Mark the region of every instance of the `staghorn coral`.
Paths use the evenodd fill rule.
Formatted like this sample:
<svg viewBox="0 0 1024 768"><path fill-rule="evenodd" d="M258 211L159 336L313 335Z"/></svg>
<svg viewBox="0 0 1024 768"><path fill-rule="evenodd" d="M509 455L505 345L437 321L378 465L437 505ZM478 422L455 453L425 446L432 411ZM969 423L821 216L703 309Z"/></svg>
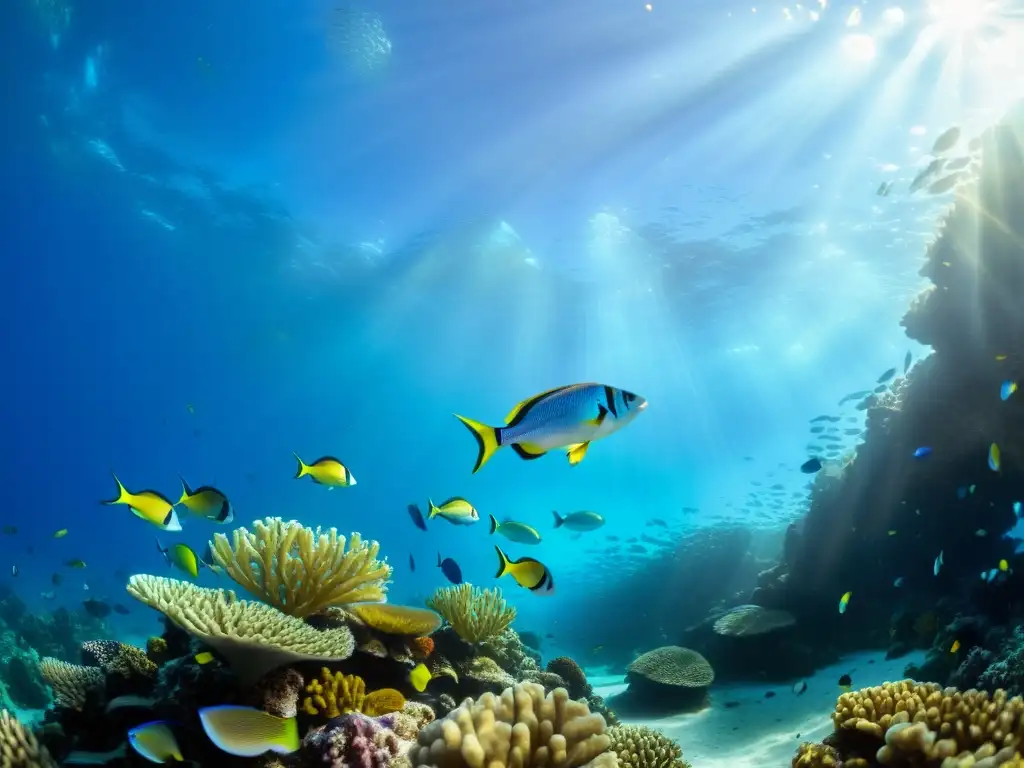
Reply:
<svg viewBox="0 0 1024 768"><path fill-rule="evenodd" d="M748 604L734 607L715 621L713 628L716 634L738 637L756 636L791 626L795 623L795 618L786 611L770 609L757 605Z"/></svg>
<svg viewBox="0 0 1024 768"><path fill-rule="evenodd" d="M440 628L442 620L438 614L431 610L388 603L364 603L348 606L346 610L371 628L385 634L422 636L430 634Z"/></svg>
<svg viewBox="0 0 1024 768"><path fill-rule="evenodd" d="M379 544L375 541L363 541L359 533L352 533L348 541L333 528L324 532L307 528L295 521L284 522L278 517L254 522L254 533L243 527L234 530L230 542L224 534L216 534L211 548L215 561L242 587L265 602L292 616L305 617L332 606L383 601L392 569L385 561L378 560Z"/></svg>
<svg viewBox="0 0 1024 768"><path fill-rule="evenodd" d="M0 712L0 768L57 768L58 764L51 756L47 749L38 742L34 735L21 724L11 713L5 709Z"/></svg>
<svg viewBox="0 0 1024 768"><path fill-rule="evenodd" d="M620 768L690 768L690 764L682 759L682 751L678 744L658 731L645 726L620 725L606 730L612 745L610 749L617 754Z"/></svg>
<svg viewBox="0 0 1024 768"><path fill-rule="evenodd" d="M468 699L442 719L425 725L407 754L411 765L438 768L520 768L553 766L557 768L584 766L591 768L616 768L619 759L609 748L611 743L602 716L590 713L585 704L571 700L565 689L557 689L546 695L540 684L522 683L505 690L498 696L488 692L476 700Z"/></svg>
<svg viewBox="0 0 1024 768"><path fill-rule="evenodd" d="M353 712L362 713L374 717L402 710L406 703L401 693L393 689L381 689L366 695L364 681L360 676L332 673L328 668L322 667L320 680L314 679L306 687L307 694L302 705L303 711L312 716L320 715L330 718Z"/></svg>
<svg viewBox="0 0 1024 768"><path fill-rule="evenodd" d="M227 660L242 685L251 685L270 671L287 663L305 660L321 660L340 661L348 658L355 648L351 631L344 627L318 630L263 603L236 599L233 593L200 587L188 582L147 575L131 576L127 589L133 597L159 611L184 630L213 648Z"/></svg>
<svg viewBox="0 0 1024 768"><path fill-rule="evenodd" d="M99 666L106 674L115 674L126 678L141 677L151 679L156 677L157 665L148 658L145 651L134 646L113 640L93 640L84 642L81 647L83 658L91 666Z"/></svg>
<svg viewBox="0 0 1024 768"><path fill-rule="evenodd" d="M467 642L475 644L496 638L511 625L516 615L516 608L507 605L499 588L493 590L476 588L466 582L455 586L440 588L427 601L428 607L440 614L461 638Z"/></svg>
<svg viewBox="0 0 1024 768"><path fill-rule="evenodd" d="M81 710L91 692L102 690L105 680L105 673L98 667L90 667L72 664L50 657L45 657L39 661L39 669L43 678L52 688L56 705L77 710Z"/></svg>

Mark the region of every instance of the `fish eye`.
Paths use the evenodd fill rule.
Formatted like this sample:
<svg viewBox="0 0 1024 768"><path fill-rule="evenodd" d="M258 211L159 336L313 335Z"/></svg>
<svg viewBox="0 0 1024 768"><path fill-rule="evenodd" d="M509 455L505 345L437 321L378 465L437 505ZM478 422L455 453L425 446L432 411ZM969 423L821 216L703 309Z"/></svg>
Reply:
<svg viewBox="0 0 1024 768"><path fill-rule="evenodd" d="M636 400L636 395L630 392L625 392L624 394L624 398L626 402L631 402L635 400Z"/></svg>

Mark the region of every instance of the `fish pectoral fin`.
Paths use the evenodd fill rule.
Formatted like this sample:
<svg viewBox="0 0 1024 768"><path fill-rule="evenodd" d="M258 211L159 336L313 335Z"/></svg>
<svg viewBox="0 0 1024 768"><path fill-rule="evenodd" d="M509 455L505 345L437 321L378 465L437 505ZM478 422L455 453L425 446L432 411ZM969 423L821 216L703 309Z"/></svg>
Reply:
<svg viewBox="0 0 1024 768"><path fill-rule="evenodd" d="M513 443L512 447L519 457L525 460L533 460L545 455L547 451L539 446L529 443Z"/></svg>
<svg viewBox="0 0 1024 768"><path fill-rule="evenodd" d="M590 442L590 441L574 445L568 447L567 455L570 465L574 466L580 463L586 455Z"/></svg>
<svg viewBox="0 0 1024 768"><path fill-rule="evenodd" d="M602 404L598 404L599 411L597 416L593 419L588 420L586 423L591 426L600 427L610 411Z"/></svg>

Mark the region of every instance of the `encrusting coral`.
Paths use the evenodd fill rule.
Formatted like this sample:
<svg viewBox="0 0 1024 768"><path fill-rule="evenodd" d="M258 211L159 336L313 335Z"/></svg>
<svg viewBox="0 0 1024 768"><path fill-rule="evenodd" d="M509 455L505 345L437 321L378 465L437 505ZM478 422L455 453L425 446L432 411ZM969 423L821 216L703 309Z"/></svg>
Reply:
<svg viewBox="0 0 1024 768"><path fill-rule="evenodd" d="M608 729L607 733L611 741L611 750L617 754L620 768L690 768L690 764L682 759L682 751L677 743L660 732L645 726L620 725Z"/></svg>
<svg viewBox="0 0 1024 768"><path fill-rule="evenodd" d="M200 587L188 582L148 575L133 575L126 589L133 597L164 614L175 624L214 649L226 659L242 685L251 685L273 669L291 662L314 660L340 661L349 658L355 649L351 631L344 627L320 630L262 603L237 599L233 593Z"/></svg>
<svg viewBox="0 0 1024 768"><path fill-rule="evenodd" d="M324 531L307 528L295 521L286 522L277 517L254 522L254 533L243 527L234 530L230 541L224 534L216 534L211 547L214 560L236 582L253 595L291 616L304 617L322 611L330 606L383 601L392 569L385 561L378 560L379 544L375 541L364 541L358 533L352 533L348 540L333 528Z"/></svg>
<svg viewBox="0 0 1024 768"><path fill-rule="evenodd" d="M52 688L56 705L78 710L85 704L89 693L104 688L105 674L101 668L71 664L51 657L45 657L39 661L39 669L43 678Z"/></svg>
<svg viewBox="0 0 1024 768"><path fill-rule="evenodd" d="M157 665L148 658L146 652L134 646L112 640L93 640L82 643L82 653L86 660L93 662L91 666L99 666L106 674L116 674L126 678L136 676L148 678L156 677Z"/></svg>
<svg viewBox="0 0 1024 768"><path fill-rule="evenodd" d="M428 724L419 733L407 756L411 766L431 766L435 768L516 768L552 766L556 768L616 768L619 757L610 748L611 743L603 717L590 712L586 704L571 700L565 689L557 689L545 695L542 685L522 683L505 690L498 696L488 692L476 700L468 699L442 719Z"/></svg>
<svg viewBox="0 0 1024 768"><path fill-rule="evenodd" d="M843 763L841 757L835 749L827 745L804 742L798 748L797 754L792 760L792 768L843 768Z"/></svg>
<svg viewBox="0 0 1024 768"><path fill-rule="evenodd" d="M51 756L46 748L39 743L33 734L5 709L0 712L0 768L57 768L58 764Z"/></svg>
<svg viewBox="0 0 1024 768"><path fill-rule="evenodd" d="M321 678L312 680L306 687L307 696L303 700L303 711L312 716L318 715L333 719L347 713L356 712L372 717L401 711L407 702L399 691L388 688L378 690L366 695L364 679L356 675L345 675L339 672L333 674L325 666L321 671Z"/></svg>
<svg viewBox="0 0 1024 768"><path fill-rule="evenodd" d="M491 590L474 587L470 584L464 583L456 586L440 588L427 600L428 607L440 614L460 638L470 643L476 644L495 638L511 625L516 615L516 609L506 604L500 589Z"/></svg>
<svg viewBox="0 0 1024 768"><path fill-rule="evenodd" d="M362 603L346 606L346 611L371 628L385 634L396 635L424 636L432 633L441 627L442 618L432 610L388 603Z"/></svg>

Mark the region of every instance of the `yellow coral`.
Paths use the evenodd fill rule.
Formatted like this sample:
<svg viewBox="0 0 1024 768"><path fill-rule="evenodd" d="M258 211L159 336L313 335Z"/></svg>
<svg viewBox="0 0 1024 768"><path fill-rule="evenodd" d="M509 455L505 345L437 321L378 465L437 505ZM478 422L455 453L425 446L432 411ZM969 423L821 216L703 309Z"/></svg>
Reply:
<svg viewBox="0 0 1024 768"><path fill-rule="evenodd" d="M804 742L799 746L798 751L792 762L792 768L843 768L843 763L838 752L833 747L808 742Z"/></svg>
<svg viewBox="0 0 1024 768"><path fill-rule="evenodd" d="M388 603L364 603L348 606L347 610L361 621L373 629L386 634L420 636L429 635L440 627L442 619L434 611L425 609Z"/></svg>
<svg viewBox="0 0 1024 768"><path fill-rule="evenodd" d="M354 638L347 626L319 630L294 617L286 615L263 603L236 599L231 592L200 587L189 582L148 575L133 575L126 589L133 597L163 613L177 625L215 650L229 662L236 676L243 685L253 684L269 671L290 662L317 660L341 661L348 658L354 651Z"/></svg>
<svg viewBox="0 0 1024 768"><path fill-rule="evenodd" d="M90 667L72 664L52 657L45 657L40 660L38 665L41 676L52 687L55 703L59 706L81 710L90 692L102 688L105 682L105 673L98 667Z"/></svg>
<svg viewBox="0 0 1024 768"><path fill-rule="evenodd" d="M295 521L284 522L279 517L254 522L255 531L251 533L245 527L233 530L231 542L224 534L216 534L212 546L213 559L242 587L265 602L292 616L304 617L323 610L329 606L368 602L382 602L392 570L386 562L378 560L379 544L375 541L363 541L359 533L352 533L348 540L332 527L324 532L307 528Z"/></svg>
<svg viewBox="0 0 1024 768"><path fill-rule="evenodd" d="M333 674L325 666L321 671L321 680L311 680L305 690L309 694L303 701L303 711L312 716L320 715L332 719L351 712L358 712L374 717L402 710L406 702L401 693L393 689L381 689L366 695L364 679L355 675L345 675L339 672Z"/></svg>
<svg viewBox="0 0 1024 768"><path fill-rule="evenodd" d="M39 744L35 736L20 723L20 722L5 709L0 712L0 768L57 768L58 764L51 756L46 748Z"/></svg>
<svg viewBox="0 0 1024 768"><path fill-rule="evenodd" d="M459 585L437 589L427 602L428 607L440 614L463 640L472 643L479 643L496 637L511 625L516 615L516 608L507 605L499 588L493 590L476 588L466 582Z"/></svg>

